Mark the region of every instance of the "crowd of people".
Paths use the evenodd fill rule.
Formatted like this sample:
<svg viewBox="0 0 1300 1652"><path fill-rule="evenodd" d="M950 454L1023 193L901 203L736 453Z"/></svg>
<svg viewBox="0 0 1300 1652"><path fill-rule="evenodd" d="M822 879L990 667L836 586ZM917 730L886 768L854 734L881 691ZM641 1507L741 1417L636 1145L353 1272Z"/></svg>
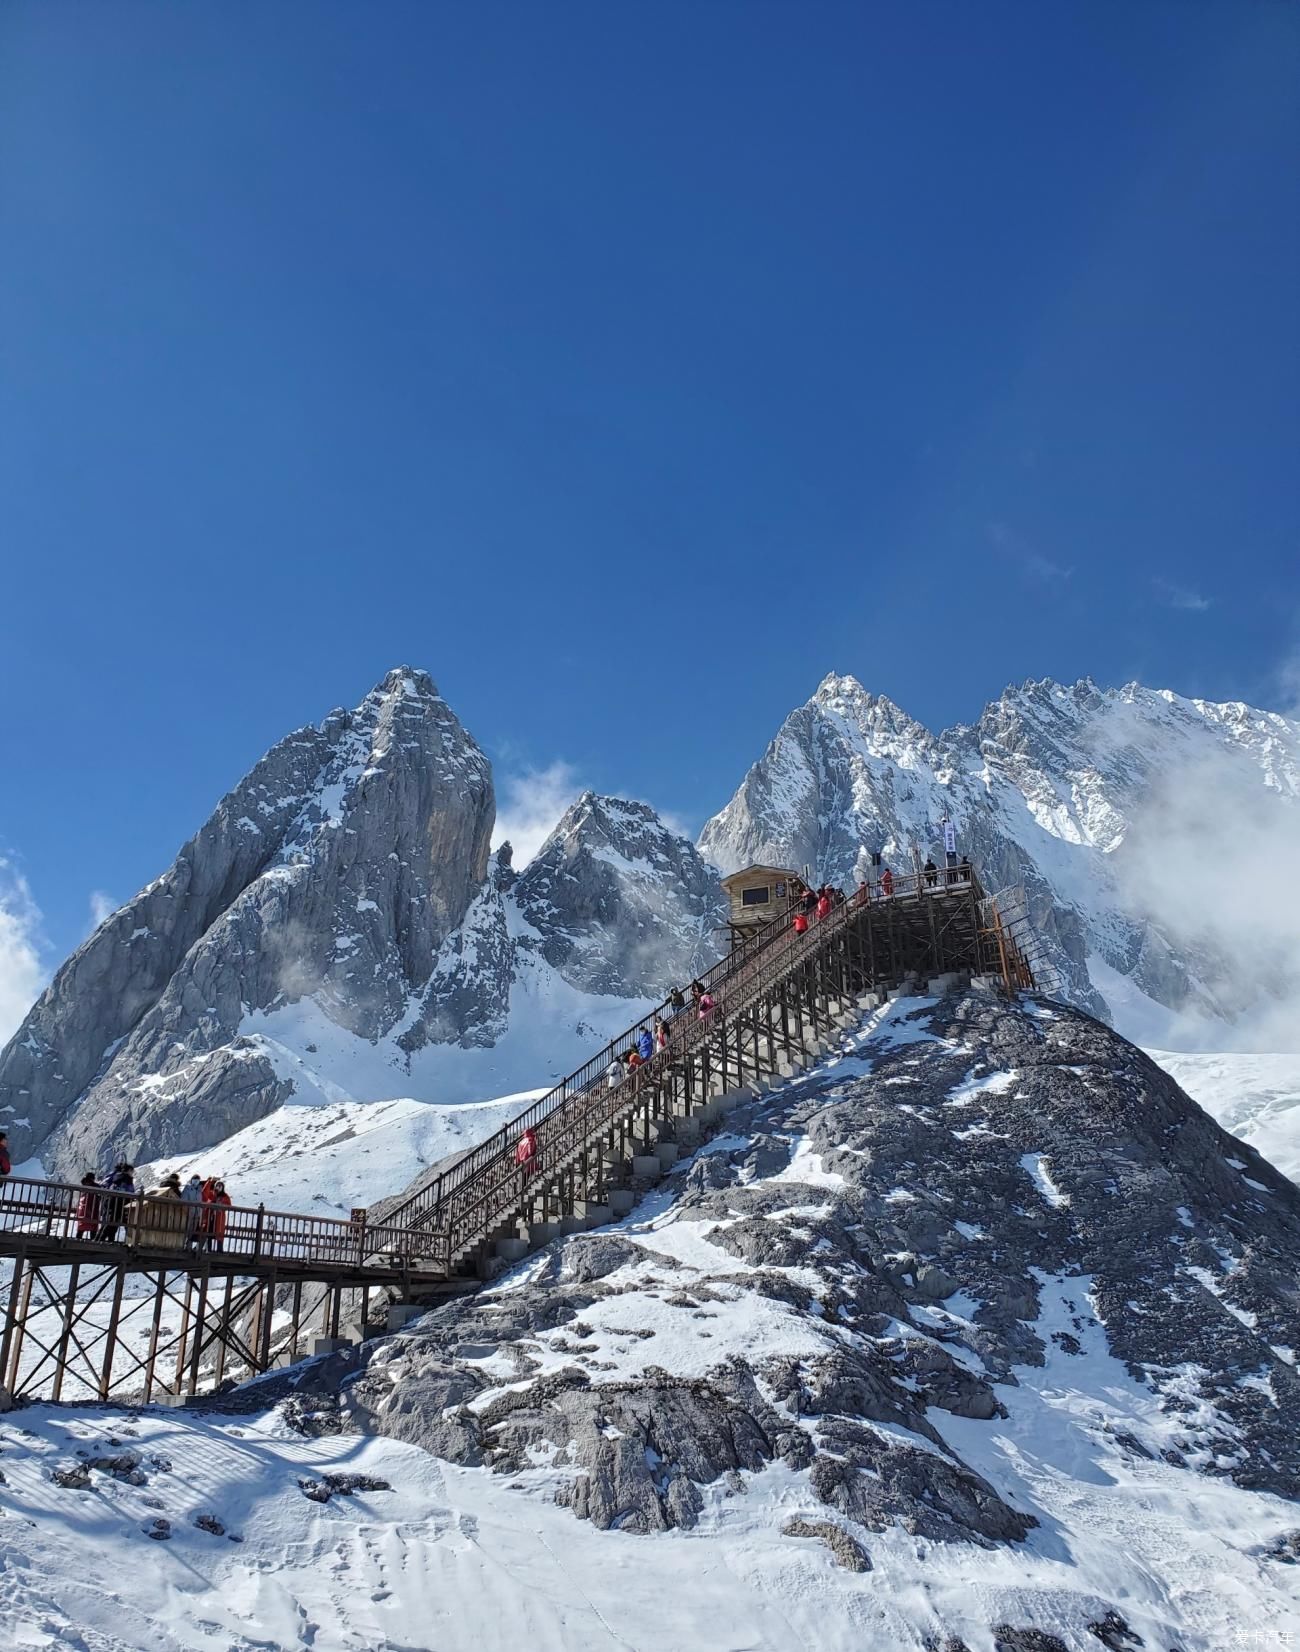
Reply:
<svg viewBox="0 0 1300 1652"><path fill-rule="evenodd" d="M177 1172L164 1177L160 1185L150 1191L136 1185L134 1166L122 1159L101 1182L93 1171L83 1175L75 1216L77 1238L115 1244L125 1233L126 1242L148 1248L220 1252L224 1248L228 1212L233 1203L222 1178L191 1175L183 1185Z"/></svg>

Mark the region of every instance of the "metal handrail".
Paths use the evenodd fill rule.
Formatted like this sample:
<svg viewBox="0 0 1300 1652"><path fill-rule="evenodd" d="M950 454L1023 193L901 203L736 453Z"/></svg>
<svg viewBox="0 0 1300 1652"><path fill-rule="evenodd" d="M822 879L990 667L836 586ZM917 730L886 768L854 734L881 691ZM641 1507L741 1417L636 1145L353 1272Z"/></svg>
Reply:
<svg viewBox="0 0 1300 1652"><path fill-rule="evenodd" d="M133 1193L100 1186L90 1187L11 1175L0 1182L0 1237L77 1244L96 1240L140 1252L185 1256L189 1261L207 1256L260 1263L285 1262L348 1270L406 1264L412 1256L423 1256L443 1265L447 1260L440 1245L431 1246L427 1229L416 1233L397 1224L332 1218L239 1205L200 1204L154 1193Z"/></svg>

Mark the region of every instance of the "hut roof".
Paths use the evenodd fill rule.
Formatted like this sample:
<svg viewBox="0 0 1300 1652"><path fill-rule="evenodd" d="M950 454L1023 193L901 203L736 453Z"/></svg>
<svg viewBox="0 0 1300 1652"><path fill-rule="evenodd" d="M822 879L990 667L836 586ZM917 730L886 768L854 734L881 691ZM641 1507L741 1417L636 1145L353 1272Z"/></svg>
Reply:
<svg viewBox="0 0 1300 1652"><path fill-rule="evenodd" d="M790 869L763 864L754 864L725 876L720 880L724 889L729 889L735 883L757 876L766 876L778 879L790 880L800 877L798 873Z"/></svg>

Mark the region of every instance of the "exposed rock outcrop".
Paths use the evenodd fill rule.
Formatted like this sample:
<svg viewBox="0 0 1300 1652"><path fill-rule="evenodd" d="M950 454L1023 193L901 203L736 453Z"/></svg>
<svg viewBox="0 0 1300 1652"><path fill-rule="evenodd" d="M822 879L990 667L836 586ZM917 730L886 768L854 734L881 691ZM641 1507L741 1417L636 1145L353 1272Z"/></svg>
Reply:
<svg viewBox="0 0 1300 1652"><path fill-rule="evenodd" d="M1103 1367L1104 1386L1079 1409L1088 1449L1168 1462L1290 1498L1300 1494L1300 1379L1290 1360L1300 1341L1300 1190L1212 1122L1148 1059L1097 1021L1074 1011L975 995L902 1004L846 1058L733 1114L728 1131L673 1177L674 1200L650 1219L556 1243L497 1288L430 1312L397 1337L366 1345L331 1405L340 1425L385 1433L525 1482L545 1469L557 1499L599 1526L646 1532L695 1524L712 1487L742 1491L745 1477L777 1462L806 1477L808 1496L853 1534L901 1528L936 1542L1016 1543L1035 1526L1035 1510L964 1459L951 1424L996 1426L1031 1373L1053 1362L1055 1386ZM1127 1385L1146 1422L1107 1415L1106 1396Z"/></svg>

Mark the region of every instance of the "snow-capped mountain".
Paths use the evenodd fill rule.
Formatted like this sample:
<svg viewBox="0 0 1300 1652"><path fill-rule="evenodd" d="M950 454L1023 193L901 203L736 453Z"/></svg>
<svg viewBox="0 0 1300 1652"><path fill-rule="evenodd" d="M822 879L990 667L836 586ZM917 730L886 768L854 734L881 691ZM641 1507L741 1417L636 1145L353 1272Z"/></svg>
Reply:
<svg viewBox="0 0 1300 1652"><path fill-rule="evenodd" d="M753 860L812 867L815 877L845 883L863 878L873 849L895 865L910 866L912 851L942 859L941 823L947 816L990 889L1022 884L1046 955L1072 1000L1113 1018L1150 1042L1167 1042L1178 1016L1230 1021L1286 999L1300 981L1300 911L1284 866L1300 840L1300 722L1238 704L1216 705L1138 686L1103 691L1087 679L1068 688L1046 680L1008 689L977 721L934 734L851 677L832 674L785 722L728 805L706 824L698 843L703 856L726 873Z"/></svg>
<svg viewBox="0 0 1300 1652"><path fill-rule="evenodd" d="M237 1137L292 1099L342 1106L394 1099L459 1103L544 1085L632 1020L673 982L690 976L715 949L721 891L690 843L669 831L645 805L584 795L521 876L511 868L508 850L488 856L495 811L490 763L423 672L397 668L360 705L283 739L223 801L168 871L107 920L64 965L0 1057L0 1107L17 1161L36 1154L68 1175L125 1153L138 1160L183 1154Z"/></svg>

